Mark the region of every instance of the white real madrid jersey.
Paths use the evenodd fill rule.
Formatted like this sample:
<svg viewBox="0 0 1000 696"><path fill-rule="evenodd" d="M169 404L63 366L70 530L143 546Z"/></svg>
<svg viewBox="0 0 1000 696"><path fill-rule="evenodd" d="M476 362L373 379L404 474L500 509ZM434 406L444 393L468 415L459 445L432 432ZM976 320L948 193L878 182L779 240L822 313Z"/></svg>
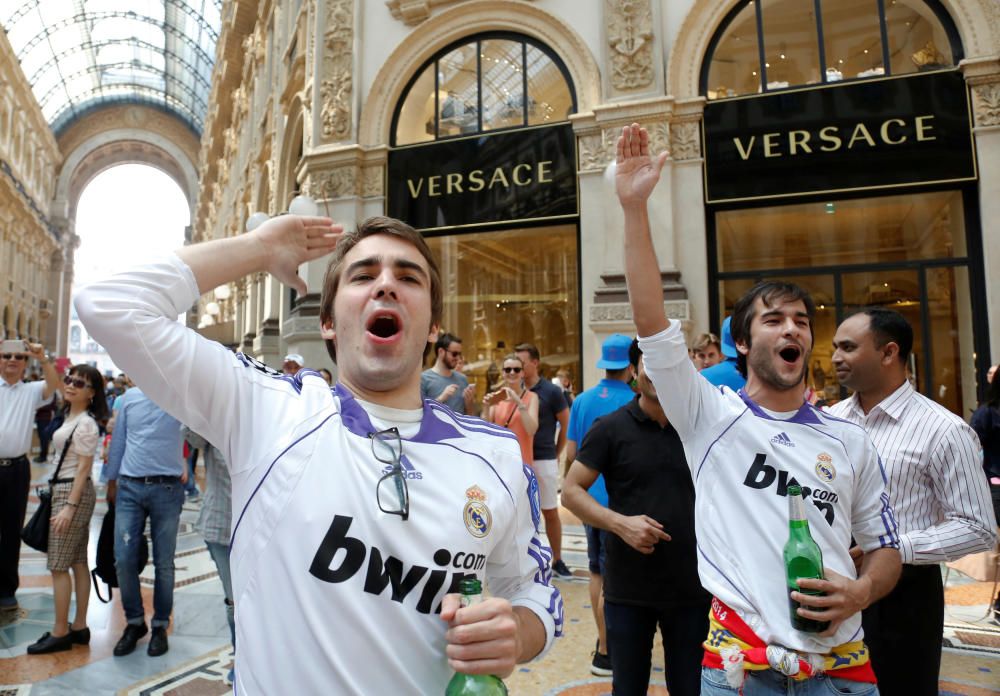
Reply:
<svg viewBox="0 0 1000 696"><path fill-rule="evenodd" d="M665 412L682 439L696 489L696 532L699 556L699 574L704 587L735 610L763 641L801 651L820 653L862 637L860 613L842 623L832 637L821 637L792 629L782 553L788 534L787 487L794 482L802 487L811 534L822 550L824 566L846 577L857 577L849 552L852 536L865 551L898 546L896 527L884 488L885 477L875 449L862 428L830 416L806 403L786 420L761 409L743 393L713 386L698 374L689 358L679 324L673 321L666 331L640 341L646 371L656 388Z"/></svg>
<svg viewBox="0 0 1000 696"><path fill-rule="evenodd" d="M291 379L203 338L172 320L199 296L189 268L173 255L165 262L136 269L88 288L77 297L77 309L87 328L154 401L221 449L232 470L233 506L231 558L237 621L236 693L354 694L443 693L451 674L445 657L445 624L438 614L444 594L457 591L458 580L471 575L484 580L489 592L535 612L547 630L546 650L562 629L562 600L550 581L550 551L537 537L539 510L536 479L523 465L514 435L473 417L460 416L433 401L425 401L418 425L399 424L403 435L401 464L409 493L409 519L381 512L375 495L378 482L392 467L374 457L370 434L383 428L342 385L331 390L318 374L304 369Z"/></svg>

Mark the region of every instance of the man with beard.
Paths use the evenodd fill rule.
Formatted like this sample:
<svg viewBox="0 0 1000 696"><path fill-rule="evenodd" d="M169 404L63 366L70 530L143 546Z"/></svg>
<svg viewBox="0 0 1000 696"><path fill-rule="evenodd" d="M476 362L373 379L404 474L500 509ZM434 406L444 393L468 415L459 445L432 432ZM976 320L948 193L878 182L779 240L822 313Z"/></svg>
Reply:
<svg viewBox="0 0 1000 696"><path fill-rule="evenodd" d="M443 403L459 414L475 415L475 388L470 385L466 376L457 370L458 363L462 356L462 344L461 339L449 333L442 333L435 342L436 360L434 365L422 373L420 387L422 396Z"/></svg>
<svg viewBox="0 0 1000 696"><path fill-rule="evenodd" d="M347 234L329 219L282 215L243 235L186 246L161 261L129 270L80 292L75 307L88 330L152 399L219 448L231 470L233 511L230 555L234 596L238 604L235 690L247 694L336 694L443 693L453 672L508 676L518 663L537 657L561 631L563 602L551 583L550 555L537 536L539 513L536 481L523 465L515 436L502 429L464 416L419 395L423 355L436 338L443 309L442 282L434 257L418 232L399 220L372 217ZM174 319L207 290L265 270L303 295L307 289L297 267L332 252L321 292L320 332L339 373L333 390L315 370L301 369L291 378L202 337ZM492 596L481 603L459 609L458 583L469 576L486 580Z"/></svg>
<svg viewBox="0 0 1000 696"><path fill-rule="evenodd" d="M863 613L863 623L878 681L886 693L913 696L932 696L938 693L944 614L944 597L939 563L993 548L996 542L989 488L981 464L978 439L971 427L947 409L914 390L907 378L907 366L913 343L913 328L900 313L881 307L868 307L847 318L836 328L832 361L841 385L854 391L854 395L830 408L832 414L865 428L878 450L888 474L887 491L898 522L903 571L893 591Z"/></svg>
<svg viewBox="0 0 1000 696"><path fill-rule="evenodd" d="M629 349L630 362L637 371L639 396L620 408L597 419L587 433L566 478L563 491L563 504L587 524L607 531L604 576L604 608L608 646L613 672L613 693L617 696L644 696L648 691L652 649L657 626L661 633L668 691L673 696L699 696L702 643L707 632L710 597L699 584L694 527L694 490L681 441L663 411L656 392L644 369L637 341ZM587 491L600 474L604 477L608 499L606 508Z"/></svg>
<svg viewBox="0 0 1000 696"><path fill-rule="evenodd" d="M877 693L874 676L861 637L861 610L889 591L899 575L900 561L895 525L884 488L884 476L875 449L862 428L831 417L804 402L804 379L812 344L813 301L803 289L785 282L760 282L736 302L731 323L740 369L748 377L745 389L716 388L701 377L689 359L680 324L665 317L660 270L651 238L647 202L657 183L668 154L650 157L648 132L634 124L624 129L617 143L616 188L625 216L625 266L629 295L647 373L661 398L664 412L684 443L696 492L696 529L701 584L714 595L702 673L702 694L795 694L842 693ZM788 592L783 550L789 527L787 491L790 484L802 485L811 534L823 553L824 579L797 579L797 589ZM792 628L788 599L800 603L797 616L830 624L823 633L805 633ZM859 577L848 550L852 535L866 554Z"/></svg>

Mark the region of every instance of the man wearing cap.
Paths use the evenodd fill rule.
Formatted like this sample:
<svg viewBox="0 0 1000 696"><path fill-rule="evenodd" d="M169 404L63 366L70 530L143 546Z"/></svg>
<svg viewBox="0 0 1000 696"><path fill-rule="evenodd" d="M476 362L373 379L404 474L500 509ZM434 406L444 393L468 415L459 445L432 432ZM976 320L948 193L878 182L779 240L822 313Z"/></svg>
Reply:
<svg viewBox="0 0 1000 696"><path fill-rule="evenodd" d="M727 386L734 391L738 391L746 385L746 377L739 372L737 365L737 354L736 346L731 333L731 316L726 318L722 326L721 339L721 351L725 359L719 363L701 370L700 374L713 385L720 386Z"/></svg>
<svg viewBox="0 0 1000 696"><path fill-rule="evenodd" d="M283 359L282 371L285 375L293 376L304 366L304 359L300 354L294 353L290 353Z"/></svg>
<svg viewBox="0 0 1000 696"><path fill-rule="evenodd" d="M629 349L633 340L629 337L616 332L603 341L601 357L595 367L605 370L605 377L598 384L583 392L574 400L571 408L567 432L566 461L573 464L579 445L595 420L631 402L635 394L630 386L634 378L634 369L629 360ZM592 662L591 673L600 676L611 675L611 665L606 642L603 601L603 581L606 531L584 524L587 542L590 579L589 586L591 605L598 631L598 642ZM599 475L587 491L601 505L608 507L608 496L603 476Z"/></svg>
<svg viewBox="0 0 1000 696"><path fill-rule="evenodd" d="M20 532L23 526L31 478L30 464L27 456L31 447L33 421L36 410L50 401L59 386L59 376L46 355L41 344L25 344L27 350L0 354L0 610L15 610L18 606L15 594L19 584L18 562L21 543ZM22 381L30 358L38 360L42 366L45 381L26 383Z"/></svg>

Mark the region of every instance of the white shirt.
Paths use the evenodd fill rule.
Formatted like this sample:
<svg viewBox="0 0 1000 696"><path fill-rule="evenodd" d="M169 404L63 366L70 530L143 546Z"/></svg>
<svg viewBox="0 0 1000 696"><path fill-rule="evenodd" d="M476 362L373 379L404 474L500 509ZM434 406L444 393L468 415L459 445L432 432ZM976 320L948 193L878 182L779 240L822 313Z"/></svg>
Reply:
<svg viewBox="0 0 1000 696"><path fill-rule="evenodd" d="M34 418L37 409L49 402L52 397L43 398L46 381L26 382L18 382L12 385L0 378L0 458L7 459L27 454L31 446Z"/></svg>
<svg viewBox="0 0 1000 696"><path fill-rule="evenodd" d="M895 525L884 489L884 475L874 448L863 429L823 413L806 402L786 420L766 412L741 392L714 386L701 376L691 363L679 322L672 322L666 331L639 340L646 371L660 396L661 406L684 444L696 491L695 523L702 586L733 609L765 643L781 645L796 651L825 654L832 648L862 638L861 613L846 619L831 638L797 631L791 627L783 551L789 533L787 487L792 482L802 485L811 534L822 551L824 565L847 578L857 577L849 552L852 534L864 551L896 547Z"/></svg>
<svg viewBox="0 0 1000 696"><path fill-rule="evenodd" d="M968 554L991 549L996 542L995 526L988 483L981 465L979 440L973 429L949 410L915 391L907 380L865 415L856 394L832 407L830 413L864 427L877 448L888 475L887 489L899 528L900 550L904 564L930 564L953 560Z"/></svg>
<svg viewBox="0 0 1000 696"><path fill-rule="evenodd" d="M332 390L315 371L302 370L290 378L200 336L173 320L199 296L191 270L174 255L164 262L135 269L83 290L75 305L87 329L156 403L218 446L231 469L233 492L231 557L237 620L236 693L257 694L336 694L443 693L451 674L445 655L447 625L438 616L440 601L467 573L485 579L490 592L534 612L545 627L547 649L563 627L562 599L551 585L550 550L539 543L537 482L522 462L515 435L426 399L418 425L405 412L377 408L376 425L368 411L341 385ZM409 520L380 512L375 487L389 466L375 459L368 433L398 424L410 500Z"/></svg>

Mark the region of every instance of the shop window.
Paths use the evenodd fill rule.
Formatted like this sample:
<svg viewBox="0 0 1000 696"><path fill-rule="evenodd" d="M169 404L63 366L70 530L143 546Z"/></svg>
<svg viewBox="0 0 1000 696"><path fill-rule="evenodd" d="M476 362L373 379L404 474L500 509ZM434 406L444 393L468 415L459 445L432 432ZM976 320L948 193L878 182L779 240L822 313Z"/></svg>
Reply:
<svg viewBox="0 0 1000 696"><path fill-rule="evenodd" d="M949 68L957 64L962 55L958 34L953 22L936 0L745 0L729 14L716 33L702 69L702 91L710 100L804 86Z"/></svg>
<svg viewBox="0 0 1000 696"><path fill-rule="evenodd" d="M574 94L564 66L548 49L521 35L492 33L465 40L442 51L418 70L406 90L395 115L392 145L405 145L489 131L565 121L575 110Z"/></svg>
<svg viewBox="0 0 1000 696"><path fill-rule="evenodd" d="M961 192L937 192L715 212L720 318L732 313L736 300L760 279L781 279L797 283L810 292L816 305L815 339L808 384L830 403L842 394L832 363L832 340L838 324L845 317L867 306L882 306L900 312L914 328L914 345L909 367L910 379L919 391L959 415L966 416L976 404L975 357L971 288L966 241L966 224Z"/></svg>
<svg viewBox="0 0 1000 696"><path fill-rule="evenodd" d="M445 296L442 329L461 337L466 362L465 373L481 398L498 376L503 356L521 342L533 342L540 350L543 376L550 379L558 369L568 369L577 383L581 374L579 350L580 332L577 257L577 230L575 225L559 226L431 237L427 241L439 264Z"/></svg>

